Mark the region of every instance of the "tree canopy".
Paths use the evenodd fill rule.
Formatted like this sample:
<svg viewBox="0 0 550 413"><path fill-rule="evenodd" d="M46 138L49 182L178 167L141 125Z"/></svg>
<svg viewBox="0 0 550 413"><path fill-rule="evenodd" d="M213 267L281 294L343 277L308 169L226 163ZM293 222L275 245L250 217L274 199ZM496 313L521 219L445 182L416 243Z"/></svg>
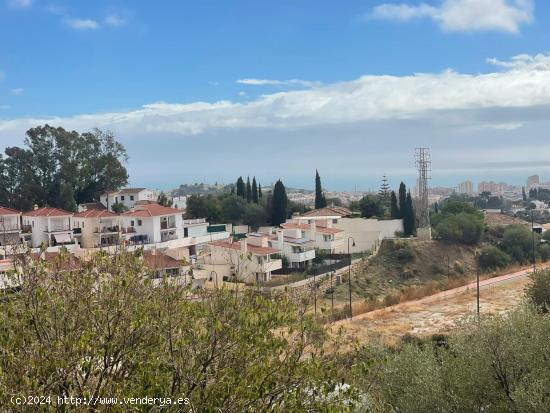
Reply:
<svg viewBox="0 0 550 413"><path fill-rule="evenodd" d="M5 156L0 158L0 204L21 210L29 210L35 205L57 207L74 211L77 204L99 200L100 194L108 190L118 189L127 184L128 174L124 165L128 157L123 146L117 141L112 133L95 129L89 132L81 133L66 130L60 127L55 127L46 125L29 129L26 133L25 147L9 147L5 149Z"/></svg>

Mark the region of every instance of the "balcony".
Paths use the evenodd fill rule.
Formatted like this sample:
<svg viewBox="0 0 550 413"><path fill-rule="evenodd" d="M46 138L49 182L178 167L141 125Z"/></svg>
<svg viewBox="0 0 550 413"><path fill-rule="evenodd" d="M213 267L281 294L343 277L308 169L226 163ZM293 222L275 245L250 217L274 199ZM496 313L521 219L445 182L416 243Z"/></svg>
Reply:
<svg viewBox="0 0 550 413"><path fill-rule="evenodd" d="M163 230L177 229L176 228L175 222L171 222L161 221L160 225L160 229Z"/></svg>
<svg viewBox="0 0 550 413"><path fill-rule="evenodd" d="M287 253L285 254L291 263L297 263L309 261L314 259L315 257L315 249L311 249L306 251Z"/></svg>
<svg viewBox="0 0 550 413"><path fill-rule="evenodd" d="M118 233L119 231L119 226L105 226L99 229L97 227L94 231L94 233L104 233L102 234L109 233Z"/></svg>
<svg viewBox="0 0 550 413"><path fill-rule="evenodd" d="M51 225L48 230L44 231L48 233L61 232L67 232L72 231L70 225Z"/></svg>
<svg viewBox="0 0 550 413"><path fill-rule="evenodd" d="M21 228L22 233L27 234L32 232L32 226L30 225L22 225Z"/></svg>
<svg viewBox="0 0 550 413"><path fill-rule="evenodd" d="M121 232L124 234L129 234L134 233L136 232L135 227L125 227L127 228L122 228Z"/></svg>
<svg viewBox="0 0 550 413"><path fill-rule="evenodd" d="M204 218L201 218L197 219L192 219L184 220L183 223L185 225L195 225L204 224L206 223L206 219Z"/></svg>
<svg viewBox="0 0 550 413"><path fill-rule="evenodd" d="M17 224L5 223L1 223L0 221L0 233L7 232L19 232L20 230L20 226Z"/></svg>
<svg viewBox="0 0 550 413"><path fill-rule="evenodd" d="M282 259L270 259L269 261L265 261L262 263L260 263L261 271L262 272L266 273L274 271L282 268Z"/></svg>

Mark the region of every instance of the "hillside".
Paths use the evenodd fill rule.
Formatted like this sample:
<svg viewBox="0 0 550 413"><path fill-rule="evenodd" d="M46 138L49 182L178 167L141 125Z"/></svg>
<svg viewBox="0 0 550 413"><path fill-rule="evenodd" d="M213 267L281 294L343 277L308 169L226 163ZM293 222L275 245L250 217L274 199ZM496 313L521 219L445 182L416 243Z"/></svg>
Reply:
<svg viewBox="0 0 550 413"><path fill-rule="evenodd" d="M383 242L379 254L368 263L362 263L357 266L352 277L352 297L353 301L380 299L391 293L399 291L407 287L425 285L431 282L447 282L447 279L456 279L475 274L474 255L474 248L460 245L449 245L439 241L418 241L414 240L400 241L387 240ZM349 299L347 283L335 287L334 297L336 302L343 303ZM330 300L330 294L324 297Z"/></svg>

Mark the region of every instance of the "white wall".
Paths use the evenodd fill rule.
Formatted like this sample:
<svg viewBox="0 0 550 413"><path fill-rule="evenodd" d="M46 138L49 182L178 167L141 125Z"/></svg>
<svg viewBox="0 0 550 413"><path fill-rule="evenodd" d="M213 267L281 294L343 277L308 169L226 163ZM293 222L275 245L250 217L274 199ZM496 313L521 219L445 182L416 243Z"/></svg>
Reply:
<svg viewBox="0 0 550 413"><path fill-rule="evenodd" d="M344 241L336 252L341 253L347 253L347 237L354 237L356 247L350 247L350 251L355 252L361 252L373 249L382 239L394 237L396 231L403 231L403 224L402 220L382 220L358 218L341 218L338 223L333 227L344 230L342 237Z"/></svg>

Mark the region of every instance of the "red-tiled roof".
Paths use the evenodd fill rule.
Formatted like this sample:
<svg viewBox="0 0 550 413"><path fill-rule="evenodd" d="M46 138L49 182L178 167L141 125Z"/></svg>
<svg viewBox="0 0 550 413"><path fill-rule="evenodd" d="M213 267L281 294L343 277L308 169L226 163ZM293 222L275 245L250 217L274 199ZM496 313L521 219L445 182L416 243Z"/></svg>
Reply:
<svg viewBox="0 0 550 413"><path fill-rule="evenodd" d="M153 269L161 269L180 268L189 265L180 260L175 259L163 253L158 252L154 254L150 251L145 251L143 257L145 262L147 266Z"/></svg>
<svg viewBox="0 0 550 413"><path fill-rule="evenodd" d="M79 207L85 207L87 211L88 210L94 209L101 210L106 210L106 207L102 204L99 202L91 202L89 203L84 203L79 205Z"/></svg>
<svg viewBox="0 0 550 413"><path fill-rule="evenodd" d="M310 225L306 224L286 223L284 223L280 226L285 229L297 229L308 230L310 229ZM338 233L343 232L343 230L335 228L329 228L316 225L316 232L328 234L334 234Z"/></svg>
<svg viewBox="0 0 550 413"><path fill-rule="evenodd" d="M20 213L19 211L9 208L0 206L0 215L19 215Z"/></svg>
<svg viewBox="0 0 550 413"><path fill-rule="evenodd" d="M346 208L342 207L323 207L325 208L316 209L302 214L302 216L307 217L341 216L348 216L352 215L352 212Z"/></svg>
<svg viewBox="0 0 550 413"><path fill-rule="evenodd" d="M82 261L77 257L72 254L66 254L63 259L60 258L60 254L57 252L45 252L43 253L32 253L31 255L32 259L37 260L44 260L49 268L58 270L67 271L74 270L82 268Z"/></svg>
<svg viewBox="0 0 550 413"><path fill-rule="evenodd" d="M250 244L247 243L247 250L253 254L258 255L262 255L262 256L280 253L280 250L268 247L262 247ZM241 246L240 242L235 242L220 240L222 241L215 241L208 243L210 245L237 250L241 250Z"/></svg>
<svg viewBox="0 0 550 413"><path fill-rule="evenodd" d="M78 213L73 216L76 218L104 218L115 217L118 215L114 213L106 210L89 209L91 210L89 210Z"/></svg>
<svg viewBox="0 0 550 413"><path fill-rule="evenodd" d="M123 216L136 217L149 217L180 214L184 212L179 209L168 207L163 206L156 203L151 204L140 205L136 206L134 211L126 212L122 214Z"/></svg>
<svg viewBox="0 0 550 413"><path fill-rule="evenodd" d="M69 216L73 215L73 213L61 209L48 207L43 207L23 213L23 216L40 217L38 216L45 217L50 217Z"/></svg>

